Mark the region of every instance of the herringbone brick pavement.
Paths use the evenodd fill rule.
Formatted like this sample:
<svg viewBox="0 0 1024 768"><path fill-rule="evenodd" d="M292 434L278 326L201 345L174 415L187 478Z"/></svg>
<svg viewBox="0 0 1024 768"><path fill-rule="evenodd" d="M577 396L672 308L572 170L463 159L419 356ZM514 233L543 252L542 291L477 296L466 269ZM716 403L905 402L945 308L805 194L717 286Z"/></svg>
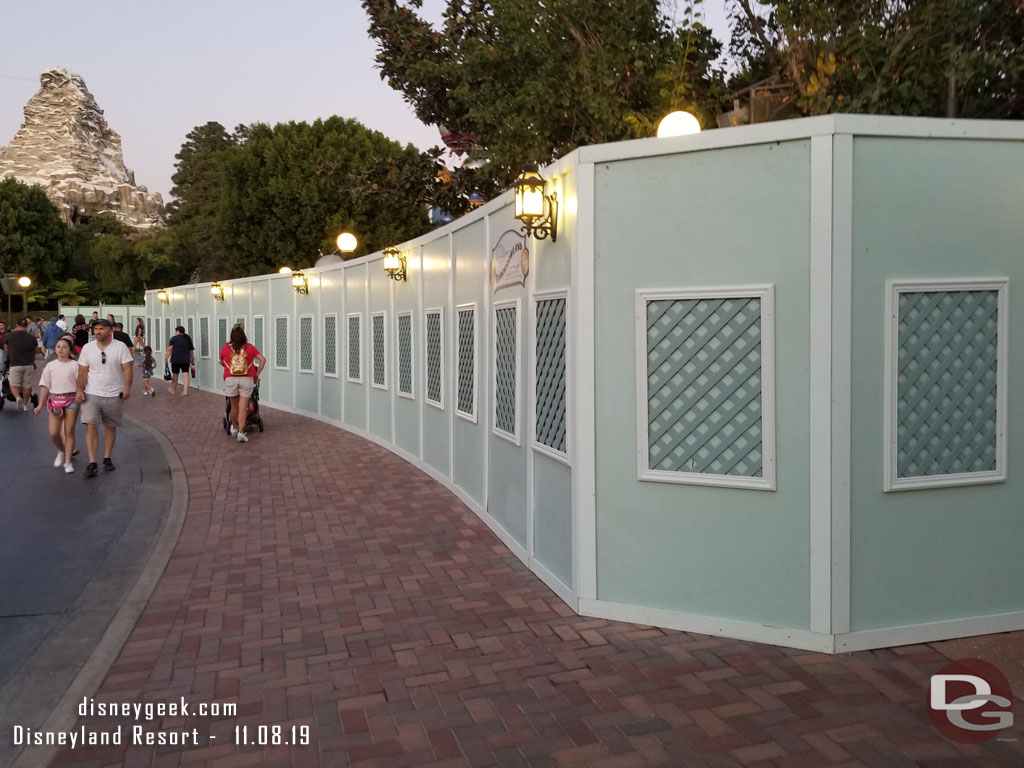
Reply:
<svg viewBox="0 0 1024 768"><path fill-rule="evenodd" d="M167 434L187 469L190 499L184 530L157 588L95 698L107 702L238 702L237 717L83 718L78 723L98 732L140 725L147 731L198 730L199 747L113 746L62 751L55 762L64 766L374 766L400 768L407 766L735 766L797 768L824 766L1001 766L1024 764L1024 739L964 747L943 739L931 726L926 712L927 678L949 659L928 645L833 656L576 616L516 559L452 494L407 463L370 442L316 421L266 408L267 431L238 446L222 433L223 398L195 391L186 400L162 390L155 400L134 396L128 411ZM235 745L236 725L257 740L260 726L310 726L309 746ZM1004 636L1007 643L1020 648L1022 634ZM1017 726L1006 737L1024 736Z"/></svg>

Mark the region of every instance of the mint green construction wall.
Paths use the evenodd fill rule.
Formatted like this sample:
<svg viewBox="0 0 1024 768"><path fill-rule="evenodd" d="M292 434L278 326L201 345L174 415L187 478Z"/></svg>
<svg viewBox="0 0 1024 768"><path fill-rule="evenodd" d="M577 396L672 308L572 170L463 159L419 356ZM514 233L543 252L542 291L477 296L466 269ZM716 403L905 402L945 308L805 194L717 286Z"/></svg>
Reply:
<svg viewBox="0 0 1024 768"><path fill-rule="evenodd" d="M369 398L369 430L371 434L388 442L392 439L391 399L395 383L395 371L390 362L390 347L393 343L394 331L390 310L391 297L390 293L393 282L384 270L380 259L370 263L370 303L366 320L366 382ZM384 344L385 362L384 369L385 381L384 388L373 387L373 357L374 347L372 314L383 311L385 318L384 322L385 334Z"/></svg>
<svg viewBox="0 0 1024 768"><path fill-rule="evenodd" d="M319 283L319 304L320 314L315 320L315 334L316 338L315 357L319 370L325 370L324 315L333 313L337 316L336 335L336 347L334 356L337 376L322 375L317 377L320 389L320 408L322 416L333 421L341 421L341 405L343 373L340 367L344 358L340 353L340 344L344 337L343 321L344 309L342 300L344 284L344 271L338 268L321 273Z"/></svg>
<svg viewBox="0 0 1024 768"><path fill-rule="evenodd" d="M343 384L344 422L363 431L367 429L367 402L365 389L368 385L369 369L367 354L368 346L366 342L368 322L366 308L366 289L367 265L363 264L345 270L345 279L344 310L341 317L342 328L340 343L342 347L342 358L341 373ZM348 314L360 314L360 329L359 350L361 366L361 384L348 380L349 320Z"/></svg>
<svg viewBox="0 0 1024 768"><path fill-rule="evenodd" d="M1024 432L1024 409L1018 399L1024 379L1024 225L1024 142L855 137L853 147L853 284L851 538L851 624L854 631L1024 610L1024 525L1024 485L1018 440ZM886 279L1010 277L1008 480L1000 484L883 493L883 355Z"/></svg>
<svg viewBox="0 0 1024 768"><path fill-rule="evenodd" d="M810 144L804 140L596 164L595 171L595 266L596 494L598 599L676 611L797 628L809 626L809 329ZM636 391L634 324L635 290L774 283L776 287L777 492L643 482L637 480L636 399L647 395Z"/></svg>
<svg viewBox="0 0 1024 768"><path fill-rule="evenodd" d="M450 388L452 373L452 313L449 306L450 237L444 237L422 246L423 272L422 310L417 319L417 353L413 366L420 369L420 396L425 402L426 380L425 312L429 310L440 308L442 317L442 376L443 408L424 402L423 409L423 458L426 463L443 475L448 476L450 472L449 448L450 444L450 412L453 407Z"/></svg>
<svg viewBox="0 0 1024 768"><path fill-rule="evenodd" d="M394 401L394 430L396 447L408 455L419 457L420 451L420 411L422 407L423 382L420 373L420 359L417 344L421 331L421 321L418 299L419 283L422 278L419 253L421 249L417 248L407 252L407 280L395 286L393 294L394 313L390 329L392 347L391 362L395 382L397 379L398 366L397 315L402 312L411 312L413 345L412 378L414 398L409 398L396 394Z"/></svg>
<svg viewBox="0 0 1024 768"><path fill-rule="evenodd" d="M475 361L474 382L476 397L475 421L456 414L453 424L454 461L453 478L456 485L479 504L484 500L484 470L485 420L481 414L481 408L487 401L488 393L486 389L488 379L483 369L487 347L484 341L486 328L484 324L487 314L484 291L488 252L486 221L480 221L453 234L453 255L455 271L454 302L456 308L452 315L451 333L453 354L458 355L458 309L459 305L476 304L474 312L477 356ZM454 375L448 384L453 409L457 404L459 384L457 379L458 361L456 356L450 367Z"/></svg>

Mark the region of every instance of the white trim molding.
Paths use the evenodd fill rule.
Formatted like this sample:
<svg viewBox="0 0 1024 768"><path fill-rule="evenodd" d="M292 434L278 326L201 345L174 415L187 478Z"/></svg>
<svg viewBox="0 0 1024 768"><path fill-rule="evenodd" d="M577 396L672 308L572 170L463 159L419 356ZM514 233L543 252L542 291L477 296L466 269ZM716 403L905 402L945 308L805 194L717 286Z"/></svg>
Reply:
<svg viewBox="0 0 1024 768"><path fill-rule="evenodd" d="M774 295L773 284L757 285L654 289L638 289L635 293L635 328L637 432L636 445L638 480L645 481L771 491L776 489ZM650 423L647 364L647 305L653 301L733 299L758 299L760 308L761 459L763 472L758 477L650 469L649 428Z"/></svg>
<svg viewBox="0 0 1024 768"><path fill-rule="evenodd" d="M534 411L530 427L531 446L534 451L566 465L570 465L569 458L571 450L572 433L569 427L569 415L572 405L570 401L572 394L569 384L570 363L569 348L569 325L571 310L567 288L535 292L532 297L531 314L530 322L533 329L533 357L534 363L530 371L530 381L531 399L534 404ZM563 362L565 366L564 379L565 386L564 419L566 424L565 449L561 450L540 442L537 438L537 387L536 368L539 361L536 346L538 342L536 333L539 302L564 300L564 318L565 326L564 337Z"/></svg>
<svg viewBox="0 0 1024 768"><path fill-rule="evenodd" d="M423 313L424 321L423 325L424 373L424 400L426 404L444 411L445 407L444 399L445 395L445 334L444 311L443 307L427 307ZM429 339L429 319L433 315L438 315L438 371L439 379L438 384L439 400L432 400L429 395L430 389L429 370L430 362Z"/></svg>
<svg viewBox="0 0 1024 768"><path fill-rule="evenodd" d="M334 313L326 313L322 315L322 337L324 345L323 351L323 376L336 379L339 378L339 335L338 315L335 311ZM334 322L334 347L333 352L334 372L332 373L327 371L327 362L331 357L327 348L327 324L328 318L333 318Z"/></svg>
<svg viewBox="0 0 1024 768"><path fill-rule="evenodd" d="M1007 404L1009 353L1008 340L1009 318L1009 279L1004 277L927 280L887 280L886 285L886 307L884 377L884 412L883 491L887 492L995 483L1005 481L1007 477ZM987 291L997 293L996 391L995 444L995 470L903 477L898 477L899 335L899 299L901 294L919 292L964 292Z"/></svg>
<svg viewBox="0 0 1024 768"><path fill-rule="evenodd" d="M274 316L274 322L273 326L274 364L273 369L278 370L286 371L290 370L291 354L289 339L290 331L289 324L290 314L280 314ZM285 363L283 366L278 364L278 321L283 319L285 322L285 343L284 347L285 357Z"/></svg>
<svg viewBox="0 0 1024 768"><path fill-rule="evenodd" d="M362 384L363 374L363 365L362 352L363 342L362 325L361 321L362 317L362 312L354 312L346 314L345 340L345 373L346 381L357 384ZM353 318L357 321L356 325L357 329L356 352L358 356L357 361L358 376L354 377L351 375L352 367L351 354L352 346L351 331Z"/></svg>
<svg viewBox="0 0 1024 768"><path fill-rule="evenodd" d="M414 314L412 310L395 312L396 355L395 376L396 383L395 390L398 396L408 399L415 400L415 337ZM409 317L409 391L402 391L401 386L401 358L400 319L404 316Z"/></svg>
<svg viewBox="0 0 1024 768"><path fill-rule="evenodd" d="M455 376L455 412L457 416L475 425L478 421L479 364L480 366L479 349L479 340L478 305L475 301L455 306L456 320L454 324L454 337L455 365L453 369ZM458 394L461 383L459 379L461 367L461 326L460 317L462 313L467 311L472 311L473 327L473 348L472 355L473 371L471 384L472 388L472 412L461 411Z"/></svg>
<svg viewBox="0 0 1024 768"><path fill-rule="evenodd" d="M387 382L387 358L389 347L387 333L387 311L376 311L371 313L370 343L371 359L371 384L373 388L386 391L388 387ZM375 322L378 317L381 318L382 328L382 353L380 361L381 368L380 372L382 383L377 384L378 362L376 351L376 335Z"/></svg>
<svg viewBox="0 0 1024 768"><path fill-rule="evenodd" d="M298 352L299 361L298 373L311 374L316 373L316 367L315 326L313 314L303 314L298 317L299 322L298 325ZM302 367L303 320L308 320L310 355L310 366L307 368Z"/></svg>
<svg viewBox="0 0 1024 768"><path fill-rule="evenodd" d="M521 298L517 298L492 303L492 328L490 349L491 357L492 406L491 411L493 434L518 446L521 445L522 379L522 339ZM497 369L498 363L497 346L497 321L498 311L512 309L515 313L515 322L514 335L516 347L514 374L514 395L515 399L514 414L514 433L510 433L498 427L497 411L498 407Z"/></svg>

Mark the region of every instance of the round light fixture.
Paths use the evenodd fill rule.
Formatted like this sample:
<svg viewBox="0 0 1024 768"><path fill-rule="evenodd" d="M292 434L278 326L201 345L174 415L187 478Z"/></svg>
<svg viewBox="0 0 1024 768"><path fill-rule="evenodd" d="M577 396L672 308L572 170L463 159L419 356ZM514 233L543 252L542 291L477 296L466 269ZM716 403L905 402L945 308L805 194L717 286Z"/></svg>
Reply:
<svg viewBox="0 0 1024 768"><path fill-rule="evenodd" d="M693 134L701 132L701 127L699 122L695 116L688 112L682 111L675 111L666 115L660 122L657 129L657 137L661 138Z"/></svg>
<svg viewBox="0 0 1024 768"><path fill-rule="evenodd" d="M32 282L30 278L26 276L18 277L18 284L21 288L26 289L30 286Z"/></svg>
<svg viewBox="0 0 1024 768"><path fill-rule="evenodd" d="M342 253L350 253L354 252L357 246L357 240L355 236L348 232L344 232L339 234L336 241L337 248Z"/></svg>
<svg viewBox="0 0 1024 768"><path fill-rule="evenodd" d="M290 267L284 266L279 269L279 274L281 274L288 275L292 273L292 269Z"/></svg>

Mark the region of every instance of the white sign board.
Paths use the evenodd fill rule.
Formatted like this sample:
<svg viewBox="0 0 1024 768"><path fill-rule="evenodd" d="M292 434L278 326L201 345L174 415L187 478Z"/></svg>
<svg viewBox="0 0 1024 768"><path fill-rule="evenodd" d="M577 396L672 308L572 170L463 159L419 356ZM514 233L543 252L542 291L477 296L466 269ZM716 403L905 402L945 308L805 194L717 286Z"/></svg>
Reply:
<svg viewBox="0 0 1024 768"><path fill-rule="evenodd" d="M502 234L492 250L490 274L493 292L512 285L524 285L526 277L529 272L529 252L526 247L526 237L513 230L508 230Z"/></svg>

